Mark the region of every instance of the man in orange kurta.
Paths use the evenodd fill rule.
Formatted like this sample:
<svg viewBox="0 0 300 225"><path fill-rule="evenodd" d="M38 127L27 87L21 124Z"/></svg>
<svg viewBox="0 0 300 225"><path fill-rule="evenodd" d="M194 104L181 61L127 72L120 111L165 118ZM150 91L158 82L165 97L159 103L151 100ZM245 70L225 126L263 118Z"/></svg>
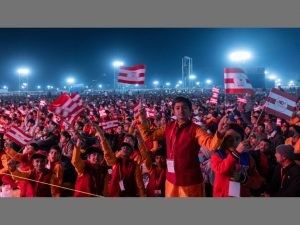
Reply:
<svg viewBox="0 0 300 225"><path fill-rule="evenodd" d="M177 97L173 104L173 108L174 114L177 120L169 123L151 132L146 120L145 113L141 110L140 112L138 128L144 140L166 140L167 156L167 172L165 190L165 197L199 197L203 196L203 190L202 183L203 183L198 156L200 146L203 146L212 151L216 150L220 145L227 128L226 129L227 118L223 117L218 125L218 130L215 135L211 135L192 122L192 105L189 99L182 97Z"/></svg>

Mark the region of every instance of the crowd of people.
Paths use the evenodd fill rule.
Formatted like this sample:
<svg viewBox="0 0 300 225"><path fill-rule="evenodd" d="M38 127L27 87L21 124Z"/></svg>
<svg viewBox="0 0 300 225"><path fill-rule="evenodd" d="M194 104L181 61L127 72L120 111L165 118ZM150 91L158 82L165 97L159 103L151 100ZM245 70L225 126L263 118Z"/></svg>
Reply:
<svg viewBox="0 0 300 225"><path fill-rule="evenodd" d="M57 96L45 95L29 96L25 95L15 96L2 96L0 104L0 182L2 193L7 192L6 198L15 190L19 191L18 197L200 197L300 197L300 107L299 102L290 120L281 119L266 113L263 106L268 95L268 91L258 91L252 96L245 96L246 102L236 102L236 95L219 95L218 104L210 104L211 90L153 90L152 91L128 93L108 92L81 95L85 108L72 123L68 123L49 110L49 105ZM32 137L31 142L24 146L8 137L4 133L12 126L16 126ZM118 122L112 127L103 126L104 122L113 120Z"/></svg>

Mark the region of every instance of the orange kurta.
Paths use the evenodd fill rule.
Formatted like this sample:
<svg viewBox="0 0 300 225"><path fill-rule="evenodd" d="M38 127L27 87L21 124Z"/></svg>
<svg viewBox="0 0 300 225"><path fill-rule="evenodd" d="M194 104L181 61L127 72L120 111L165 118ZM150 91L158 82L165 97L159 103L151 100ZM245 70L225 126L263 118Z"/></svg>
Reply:
<svg viewBox="0 0 300 225"><path fill-rule="evenodd" d="M193 181L186 181L174 180L171 175L169 180L167 175L165 195L167 197L192 197L203 196L203 189L200 177ZM220 145L222 141L222 137L216 134L214 136L209 134L202 129L198 126L192 129L193 133L185 134L187 138L192 138L193 148L195 148L195 144L197 144L200 150L200 146L204 146L210 150L216 150ZM172 130L176 127L180 129L187 125L185 124L178 124L177 122L167 129L171 130L167 135L166 132L167 126L161 127L151 132L149 128L146 124L142 124L138 126L140 132L144 140L161 140L165 138L167 139L167 158L170 154L170 147L168 144L173 135L178 135L174 132ZM179 144L173 147L178 150L182 146ZM177 164L178 172L181 173L180 169ZM176 184L184 182L184 185ZM191 154L195 155L195 152L191 153ZM193 137L189 136L193 134ZM199 177L201 172L199 171ZM198 171L197 173L193 172L198 175ZM190 126L195 126L190 124ZM174 152L175 156L177 154ZM188 159L189 161L192 159ZM175 165L176 168L176 162Z"/></svg>
<svg viewBox="0 0 300 225"><path fill-rule="evenodd" d="M293 138L291 137L287 139L286 138L285 144L290 145L292 145L294 148L294 153L300 153L300 139L299 137L295 144L292 143Z"/></svg>

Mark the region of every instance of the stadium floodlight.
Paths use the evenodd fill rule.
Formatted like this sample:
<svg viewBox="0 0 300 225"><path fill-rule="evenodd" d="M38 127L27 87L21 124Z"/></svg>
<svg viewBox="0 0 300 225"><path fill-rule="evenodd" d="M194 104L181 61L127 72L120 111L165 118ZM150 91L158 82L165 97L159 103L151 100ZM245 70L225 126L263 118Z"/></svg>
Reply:
<svg viewBox="0 0 300 225"><path fill-rule="evenodd" d="M154 82L153 80L153 85L155 86L159 85L159 81L155 80Z"/></svg>
<svg viewBox="0 0 300 225"><path fill-rule="evenodd" d="M115 60L115 62L114 60L112 64L114 68L118 68L122 66L124 66L124 62L119 60Z"/></svg>
<svg viewBox="0 0 300 225"><path fill-rule="evenodd" d="M37 89L41 89L41 86L39 85L38 84Z"/></svg>
<svg viewBox="0 0 300 225"><path fill-rule="evenodd" d="M189 75L189 79L192 80L194 80L198 77L194 74L190 74L192 75Z"/></svg>
<svg viewBox="0 0 300 225"><path fill-rule="evenodd" d="M295 82L292 80L291 79L288 83L288 86L291 87L295 85Z"/></svg>
<svg viewBox="0 0 300 225"><path fill-rule="evenodd" d="M206 82L206 84L212 84L212 80L211 79L207 79Z"/></svg>
<svg viewBox="0 0 300 225"><path fill-rule="evenodd" d="M270 80L276 80L277 79L277 75L273 74L269 75L267 78Z"/></svg>
<svg viewBox="0 0 300 225"><path fill-rule="evenodd" d="M232 52L229 54L229 58L231 61L238 62L243 62L243 63L249 60L253 57L251 53L252 52L246 51L240 50L242 51L236 51Z"/></svg>
<svg viewBox="0 0 300 225"><path fill-rule="evenodd" d="M102 88L102 84L99 84L98 87L101 88Z"/></svg>
<svg viewBox="0 0 300 225"><path fill-rule="evenodd" d="M22 67L24 68L19 68L17 69L17 73L21 76L26 76L30 74L30 69L28 68Z"/></svg>
<svg viewBox="0 0 300 225"><path fill-rule="evenodd" d="M172 84L170 82L165 82L167 83L164 85L169 86Z"/></svg>
<svg viewBox="0 0 300 225"><path fill-rule="evenodd" d="M184 83L180 80L178 82L178 84L182 85L180 84Z"/></svg>
<svg viewBox="0 0 300 225"><path fill-rule="evenodd" d="M17 69L17 73L19 78L19 86L18 84L19 88L19 93L20 91L20 87L21 83L20 85L21 81L21 77L25 77L27 81L28 84L28 77L28 76L31 72L29 68L25 67L21 67ZM28 90L28 85L26 86L27 90ZM21 89L25 89L25 87L23 88Z"/></svg>
<svg viewBox="0 0 300 225"><path fill-rule="evenodd" d="M70 85L74 84L75 82L75 78L73 77L68 77L66 80L67 84Z"/></svg>
<svg viewBox="0 0 300 225"><path fill-rule="evenodd" d="M113 73L114 77L114 81L113 83L114 87L114 91L116 87L116 69L118 69L120 67L125 65L126 64L122 61L120 60L116 60L112 62L112 65L114 69L114 75Z"/></svg>
<svg viewBox="0 0 300 225"><path fill-rule="evenodd" d="M5 85L4 84L3 89L7 90L9 88Z"/></svg>
<svg viewBox="0 0 300 225"><path fill-rule="evenodd" d="M200 84L199 80L197 83L196 81L196 85L199 86Z"/></svg>

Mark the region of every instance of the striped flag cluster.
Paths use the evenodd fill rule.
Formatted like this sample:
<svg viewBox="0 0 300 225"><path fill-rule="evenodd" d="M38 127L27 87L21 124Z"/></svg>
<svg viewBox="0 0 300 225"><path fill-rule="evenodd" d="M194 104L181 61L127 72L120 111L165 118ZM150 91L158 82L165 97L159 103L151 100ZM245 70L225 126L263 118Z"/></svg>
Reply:
<svg viewBox="0 0 300 225"><path fill-rule="evenodd" d="M238 97L237 98L237 102L240 103L247 104L247 99L246 98Z"/></svg>
<svg viewBox="0 0 300 225"><path fill-rule="evenodd" d="M119 123L120 122L116 119L112 119L114 120L109 120L101 122L100 125L102 126L103 130L107 130L113 128L118 127Z"/></svg>
<svg viewBox="0 0 300 225"><path fill-rule="evenodd" d="M220 90L217 88L213 87L212 90L212 94L213 92L211 99L210 97L209 103L213 104L217 104L218 102L218 98Z"/></svg>
<svg viewBox="0 0 300 225"><path fill-rule="evenodd" d="M252 94L254 93L253 88L247 76L243 70L239 68L225 68L224 71L224 79L225 93L228 94L243 94L247 93Z"/></svg>
<svg viewBox="0 0 300 225"><path fill-rule="evenodd" d="M297 98L296 96L290 94L275 88L273 88L270 92L266 102L266 109L265 107L266 112L282 119L289 120L292 116L292 115L296 108Z"/></svg>
<svg viewBox="0 0 300 225"><path fill-rule="evenodd" d="M108 115L107 114L105 109L103 109L99 110L99 112L100 118L104 118Z"/></svg>
<svg viewBox="0 0 300 225"><path fill-rule="evenodd" d="M134 118L137 118L138 116L139 111L141 110L142 106L141 102L137 103L134 107L134 111L133 109L134 114Z"/></svg>
<svg viewBox="0 0 300 225"><path fill-rule="evenodd" d="M146 108L146 112L147 118L155 118L156 114L156 112L154 108Z"/></svg>
<svg viewBox="0 0 300 225"><path fill-rule="evenodd" d="M26 110L24 110L23 106L19 106L21 107L18 107L18 111L24 116L26 115Z"/></svg>
<svg viewBox="0 0 300 225"><path fill-rule="evenodd" d="M32 137L24 132L24 131L16 126L12 126L5 132L4 136L8 138L14 142L21 146L24 146L30 143L31 142L33 137Z"/></svg>
<svg viewBox="0 0 300 225"><path fill-rule="evenodd" d="M143 85L145 81L145 65L140 64L142 65L137 65L129 67L122 66L119 68L118 81L119 83L130 84L138 84Z"/></svg>
<svg viewBox="0 0 300 225"><path fill-rule="evenodd" d="M5 128L4 127L0 125L0 134L4 134L5 132Z"/></svg>
<svg viewBox="0 0 300 225"><path fill-rule="evenodd" d="M65 119L73 121L83 110L83 102L79 94L73 94L69 95L66 93L62 93L59 97L52 102L49 107L49 110L58 116Z"/></svg>

